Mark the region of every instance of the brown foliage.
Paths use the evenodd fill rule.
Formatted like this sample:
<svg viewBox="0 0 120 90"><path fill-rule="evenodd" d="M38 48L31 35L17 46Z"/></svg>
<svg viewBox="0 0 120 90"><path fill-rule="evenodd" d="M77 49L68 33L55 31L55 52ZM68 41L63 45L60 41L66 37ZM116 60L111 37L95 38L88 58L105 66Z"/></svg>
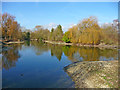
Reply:
<svg viewBox="0 0 120 90"><path fill-rule="evenodd" d="M17 22L16 20L15 22L15 17L7 13L4 13L2 16L2 35L3 39L11 40L15 40L20 39L20 35L21 29L20 31L20 26Z"/></svg>

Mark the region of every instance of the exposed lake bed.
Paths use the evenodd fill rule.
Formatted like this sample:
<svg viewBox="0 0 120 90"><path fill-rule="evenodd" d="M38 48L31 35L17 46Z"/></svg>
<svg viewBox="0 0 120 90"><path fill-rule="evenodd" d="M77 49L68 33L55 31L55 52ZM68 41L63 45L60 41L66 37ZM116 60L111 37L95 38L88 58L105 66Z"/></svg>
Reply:
<svg viewBox="0 0 120 90"><path fill-rule="evenodd" d="M92 62L93 61L89 62L87 61L74 63L70 65L69 65L64 68L65 70L75 83L75 87L78 88L118 88L118 60L114 60L116 61L98 61L94 62L96 61Z"/></svg>

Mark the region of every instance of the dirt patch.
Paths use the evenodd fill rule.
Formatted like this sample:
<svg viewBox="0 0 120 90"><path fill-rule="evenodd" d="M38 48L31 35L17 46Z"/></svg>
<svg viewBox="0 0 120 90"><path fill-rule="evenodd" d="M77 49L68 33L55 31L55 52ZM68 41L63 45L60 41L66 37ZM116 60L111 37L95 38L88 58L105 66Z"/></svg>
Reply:
<svg viewBox="0 0 120 90"><path fill-rule="evenodd" d="M118 88L118 61L116 60L112 61L94 61L90 62L86 61L84 62L80 62L74 63L65 67L64 69L72 79L75 83L75 87L78 88Z"/></svg>

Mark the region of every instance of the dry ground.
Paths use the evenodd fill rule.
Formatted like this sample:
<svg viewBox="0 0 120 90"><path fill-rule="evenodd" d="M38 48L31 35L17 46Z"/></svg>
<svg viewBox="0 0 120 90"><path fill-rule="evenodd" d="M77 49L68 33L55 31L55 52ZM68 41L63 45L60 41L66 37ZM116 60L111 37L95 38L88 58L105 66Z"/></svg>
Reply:
<svg viewBox="0 0 120 90"><path fill-rule="evenodd" d="M75 83L76 88L118 88L118 61L116 60L112 61L97 61L87 62L89 61L83 62L79 62L71 64L64 68L65 70Z"/></svg>

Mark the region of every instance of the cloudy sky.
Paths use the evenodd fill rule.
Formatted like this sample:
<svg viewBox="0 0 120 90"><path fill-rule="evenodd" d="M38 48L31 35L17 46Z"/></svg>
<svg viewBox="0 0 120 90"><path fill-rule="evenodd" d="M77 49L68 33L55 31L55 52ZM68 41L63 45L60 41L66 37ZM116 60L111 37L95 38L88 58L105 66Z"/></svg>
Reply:
<svg viewBox="0 0 120 90"><path fill-rule="evenodd" d="M16 19L21 25L22 26L32 30L36 25L41 25L45 27L46 28L51 29L52 27L54 28L59 24L61 24L63 28L64 32L68 30L71 26L75 25L79 22L84 18L88 18L90 16L95 16L98 18L99 24L107 23L111 23L113 20L118 18L118 3L116 2L3 2L2 5L2 13L6 12L12 15L16 16Z"/></svg>

